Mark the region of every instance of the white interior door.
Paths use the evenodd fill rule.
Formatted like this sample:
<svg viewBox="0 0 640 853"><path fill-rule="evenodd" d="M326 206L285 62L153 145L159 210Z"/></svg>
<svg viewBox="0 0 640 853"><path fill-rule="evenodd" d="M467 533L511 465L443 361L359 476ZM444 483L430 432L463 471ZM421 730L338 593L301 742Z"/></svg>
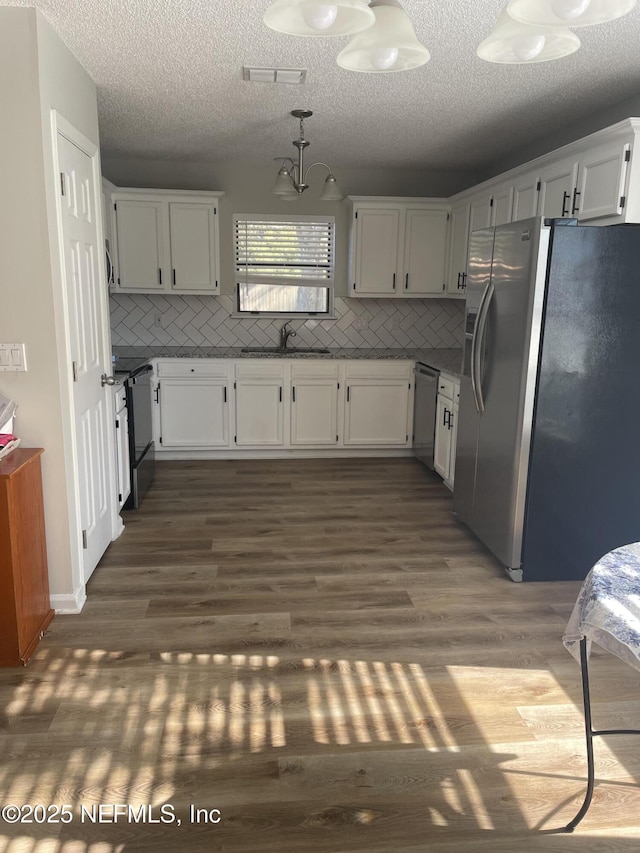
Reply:
<svg viewBox="0 0 640 853"><path fill-rule="evenodd" d="M92 158L58 131L57 138L58 160L61 176L61 214L70 351L73 367L73 411L79 511L83 544L83 581L87 581L111 540L112 524L112 509L115 499L113 492L110 430L111 426L111 390L101 384L101 375L106 372L105 356L109 325L106 315L106 302L100 291L103 282L100 266L104 261L98 206L100 199Z"/></svg>

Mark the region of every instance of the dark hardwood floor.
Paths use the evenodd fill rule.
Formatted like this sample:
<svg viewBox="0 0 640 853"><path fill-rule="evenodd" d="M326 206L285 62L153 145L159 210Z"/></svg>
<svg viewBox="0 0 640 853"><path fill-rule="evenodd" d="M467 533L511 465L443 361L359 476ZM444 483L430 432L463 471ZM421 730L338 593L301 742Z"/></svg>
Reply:
<svg viewBox="0 0 640 853"><path fill-rule="evenodd" d="M561 637L580 583L512 584L486 550L452 518L452 497L436 476L411 459L161 462L156 481L139 511L126 514L124 535L110 547L89 584L87 604L81 616L57 616L27 669L0 670L0 804L70 804L70 823L12 825L0 819L0 853L110 853L220 851L227 853L517 853L525 851L578 851L584 853L640 850L640 738L620 737L596 742L597 787L592 808L573 836L551 832L573 816L584 793L585 765L579 667L562 646ZM640 680L632 669L597 650L592 658L593 704L597 727L640 727ZM134 814L113 813L113 803L133 806Z"/></svg>

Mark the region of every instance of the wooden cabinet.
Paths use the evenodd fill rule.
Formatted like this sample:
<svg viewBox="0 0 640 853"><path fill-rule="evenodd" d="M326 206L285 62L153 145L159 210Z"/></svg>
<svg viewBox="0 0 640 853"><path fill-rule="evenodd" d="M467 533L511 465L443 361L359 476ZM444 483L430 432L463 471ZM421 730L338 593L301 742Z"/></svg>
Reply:
<svg viewBox="0 0 640 853"><path fill-rule="evenodd" d="M125 388L121 385L114 387L113 399L114 405L114 415L117 483L118 499L118 509L121 510L131 491L131 480L128 413Z"/></svg>
<svg viewBox="0 0 640 853"><path fill-rule="evenodd" d="M448 205L442 200L351 197L353 208L350 253L350 297L396 297L403 298L441 296L446 293L445 266L447 251L448 219Z"/></svg>
<svg viewBox="0 0 640 853"><path fill-rule="evenodd" d="M296 447L316 447L337 445L339 439L338 426L339 367L336 361L319 361L318 362L296 363L291 364L290 425L290 444Z"/></svg>
<svg viewBox="0 0 640 853"><path fill-rule="evenodd" d="M178 362L160 362L158 366L158 380L156 385L157 427L157 446L163 449L178 448L187 449L223 448L229 446L229 371L227 363L210 360L194 359L185 359Z"/></svg>
<svg viewBox="0 0 640 853"><path fill-rule="evenodd" d="M220 193L212 193L119 189L111 193L113 213L112 227L116 261L114 288L115 292L148 293L217 294L219 289L219 252L218 209Z"/></svg>
<svg viewBox="0 0 640 853"><path fill-rule="evenodd" d="M453 489L455 468L458 406L459 402L459 380L442 373L439 379L436 412L436 422L434 460L434 468L442 476L445 483L449 488Z"/></svg>
<svg viewBox="0 0 640 853"><path fill-rule="evenodd" d="M410 434L409 425L412 421L412 362L383 362L353 362L346 366L345 376L344 428L343 445L378 446L410 446Z"/></svg>
<svg viewBox="0 0 640 853"><path fill-rule="evenodd" d="M38 645L39 641L54 615L50 605L40 461L41 449L18 449L0 461L0 666L17 666L26 664Z"/></svg>

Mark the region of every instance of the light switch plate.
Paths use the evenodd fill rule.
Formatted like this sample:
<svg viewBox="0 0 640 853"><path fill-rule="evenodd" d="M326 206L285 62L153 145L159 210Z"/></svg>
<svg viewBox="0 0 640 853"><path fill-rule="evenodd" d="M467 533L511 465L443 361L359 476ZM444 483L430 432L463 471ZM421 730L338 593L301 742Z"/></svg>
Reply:
<svg viewBox="0 0 640 853"><path fill-rule="evenodd" d="M25 343L0 343L0 371L4 372L11 371L27 371L26 360Z"/></svg>

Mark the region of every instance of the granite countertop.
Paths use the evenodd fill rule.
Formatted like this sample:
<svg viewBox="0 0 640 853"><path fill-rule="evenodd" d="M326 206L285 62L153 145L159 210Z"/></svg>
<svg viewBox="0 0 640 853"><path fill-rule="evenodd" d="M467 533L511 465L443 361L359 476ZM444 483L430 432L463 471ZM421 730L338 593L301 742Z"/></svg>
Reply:
<svg viewBox="0 0 640 853"><path fill-rule="evenodd" d="M326 353L297 353L293 345L288 353L248 353L237 347L187 347L153 346L143 347L117 346L112 349L115 359L114 372L121 373L126 372L154 358L232 358L236 359L259 358L334 359L346 360L353 359L405 359L422 362L454 376L460 376L462 350L454 348L416 348L412 349L358 348L329 349Z"/></svg>

